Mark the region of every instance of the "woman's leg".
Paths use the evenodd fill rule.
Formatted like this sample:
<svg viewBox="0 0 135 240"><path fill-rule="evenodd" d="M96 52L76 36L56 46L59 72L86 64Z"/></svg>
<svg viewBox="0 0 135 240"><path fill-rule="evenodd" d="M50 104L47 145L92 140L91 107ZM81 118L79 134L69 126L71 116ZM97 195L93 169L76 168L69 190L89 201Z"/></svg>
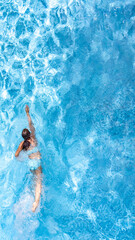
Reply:
<svg viewBox="0 0 135 240"><path fill-rule="evenodd" d="M41 193L42 186L41 179L42 175L41 177L42 171L41 167L40 167L34 171L36 184L35 189L35 200L33 204L32 210L34 213L37 207L38 207Z"/></svg>

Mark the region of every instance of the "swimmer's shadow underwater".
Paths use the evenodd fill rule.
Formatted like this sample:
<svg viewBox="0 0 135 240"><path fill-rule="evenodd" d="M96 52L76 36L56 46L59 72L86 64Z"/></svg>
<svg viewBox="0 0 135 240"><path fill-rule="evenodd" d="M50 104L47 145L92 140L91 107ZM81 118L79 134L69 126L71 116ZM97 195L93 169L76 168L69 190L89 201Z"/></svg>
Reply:
<svg viewBox="0 0 135 240"><path fill-rule="evenodd" d="M17 158L22 150L25 154L25 158L27 159L27 164L31 172L33 173L35 185L35 199L32 206L32 210L34 213L39 204L40 200L41 193L42 187L42 175L41 158L41 154L38 149L38 143L35 134L35 129L33 124L29 113L29 109L28 105L26 105L25 110L27 115L30 131L27 128L23 129L22 134L22 136L24 139L20 144L15 154L15 158L16 156Z"/></svg>

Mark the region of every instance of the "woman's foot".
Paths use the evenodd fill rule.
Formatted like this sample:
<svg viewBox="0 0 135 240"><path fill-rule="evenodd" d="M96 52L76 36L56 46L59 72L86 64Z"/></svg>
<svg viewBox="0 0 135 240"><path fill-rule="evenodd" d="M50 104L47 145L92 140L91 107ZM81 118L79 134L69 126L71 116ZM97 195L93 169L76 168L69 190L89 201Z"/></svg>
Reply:
<svg viewBox="0 0 135 240"><path fill-rule="evenodd" d="M38 206L39 202L34 202L32 208L32 212L36 212L35 211Z"/></svg>

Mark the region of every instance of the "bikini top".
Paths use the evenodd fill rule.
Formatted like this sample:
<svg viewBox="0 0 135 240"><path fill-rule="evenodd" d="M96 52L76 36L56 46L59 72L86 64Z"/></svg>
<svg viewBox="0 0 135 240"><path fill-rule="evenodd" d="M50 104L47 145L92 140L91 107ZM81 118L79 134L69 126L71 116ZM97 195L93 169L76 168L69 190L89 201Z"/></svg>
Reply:
<svg viewBox="0 0 135 240"><path fill-rule="evenodd" d="M35 153L39 151L36 145L35 147L31 149L26 151L27 154L29 155L33 153Z"/></svg>

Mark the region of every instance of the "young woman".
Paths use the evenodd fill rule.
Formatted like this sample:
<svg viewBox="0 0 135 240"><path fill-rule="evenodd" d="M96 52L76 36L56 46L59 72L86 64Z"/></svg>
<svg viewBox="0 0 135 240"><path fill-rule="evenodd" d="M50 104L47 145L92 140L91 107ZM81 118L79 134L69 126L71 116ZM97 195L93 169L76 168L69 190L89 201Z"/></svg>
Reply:
<svg viewBox="0 0 135 240"><path fill-rule="evenodd" d="M15 157L18 157L20 152L22 151L22 150L26 152L28 156L28 165L31 171L34 174L36 182L35 191L35 200L32 207L32 209L33 213L36 209L38 207L40 198L42 185L41 184L41 176L42 172L41 163L41 155L37 147L37 141L35 135L35 129L32 122L29 112L29 108L28 105L26 105L25 110L27 115L30 131L29 130L25 128L22 132L22 136L24 139L20 144L15 154Z"/></svg>

